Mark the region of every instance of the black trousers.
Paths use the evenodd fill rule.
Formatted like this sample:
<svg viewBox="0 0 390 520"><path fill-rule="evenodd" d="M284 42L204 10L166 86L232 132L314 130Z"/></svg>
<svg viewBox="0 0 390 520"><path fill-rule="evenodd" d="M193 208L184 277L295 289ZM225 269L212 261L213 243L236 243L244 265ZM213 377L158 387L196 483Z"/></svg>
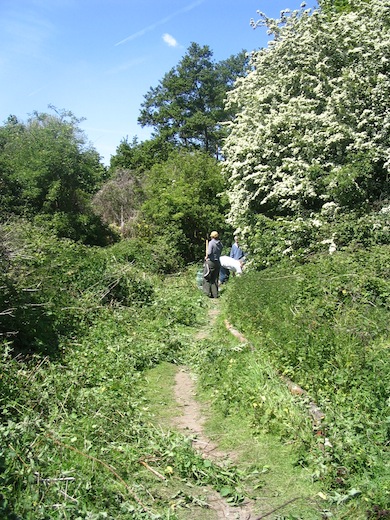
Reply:
<svg viewBox="0 0 390 520"><path fill-rule="evenodd" d="M211 298L219 298L218 284L220 269L220 261L208 261L210 272L209 280L203 279L203 290L206 295Z"/></svg>

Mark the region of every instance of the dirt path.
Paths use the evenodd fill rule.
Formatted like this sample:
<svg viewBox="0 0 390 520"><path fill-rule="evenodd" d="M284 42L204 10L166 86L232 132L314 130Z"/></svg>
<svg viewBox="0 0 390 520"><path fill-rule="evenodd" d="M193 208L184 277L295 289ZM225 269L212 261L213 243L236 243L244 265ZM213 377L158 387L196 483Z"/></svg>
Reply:
<svg viewBox="0 0 390 520"><path fill-rule="evenodd" d="M191 438L194 448L201 453L203 457L211 459L216 462L229 460L234 460L236 454L219 451L218 445L205 435L204 430L204 425L206 418L199 403L195 398L196 392L196 384L192 375L186 367L179 367L175 380L175 395L181 414L173 419L173 424L186 435ZM254 504L249 500L238 506L231 507L218 493L210 491L208 498L208 502L211 510L215 513L214 518L220 520L255 520L256 516L254 512ZM214 306L209 312L209 320L207 328L202 329L196 336L197 341L207 338L210 329L213 325L219 313L218 303L215 301Z"/></svg>

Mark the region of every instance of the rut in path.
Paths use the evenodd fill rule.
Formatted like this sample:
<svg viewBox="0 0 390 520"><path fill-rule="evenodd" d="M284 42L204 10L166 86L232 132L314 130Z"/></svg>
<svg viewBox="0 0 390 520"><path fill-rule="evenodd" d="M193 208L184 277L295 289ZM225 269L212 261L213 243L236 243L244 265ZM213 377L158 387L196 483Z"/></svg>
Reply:
<svg viewBox="0 0 390 520"><path fill-rule="evenodd" d="M204 458L208 458L218 463L218 461L234 460L234 453L223 452L218 449L218 445L206 436L204 432L204 424L206 419L202 413L201 407L195 398L196 392L196 387L195 382L189 371L186 367L179 367L175 379L175 397L180 409L181 413L178 417L173 418L173 424L187 436L191 438L193 446ZM247 500L241 505L233 507L229 504L216 492L210 490L208 501L211 510L215 511L215 519L220 520L255 520L254 505L251 501ZM219 313L218 303L214 302L215 307L209 311L209 322L207 328L202 329L196 336L197 341L207 338L209 334L209 328L212 328Z"/></svg>

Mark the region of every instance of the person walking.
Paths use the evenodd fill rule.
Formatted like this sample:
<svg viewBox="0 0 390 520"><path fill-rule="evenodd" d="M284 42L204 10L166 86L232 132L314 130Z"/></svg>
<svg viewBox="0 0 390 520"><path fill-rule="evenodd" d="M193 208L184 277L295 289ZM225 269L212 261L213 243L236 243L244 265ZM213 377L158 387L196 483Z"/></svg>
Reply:
<svg viewBox="0 0 390 520"><path fill-rule="evenodd" d="M220 257L222 252L223 246L219 239L219 235L217 231L213 231L209 234L211 239L208 244L207 249L207 253L205 259L208 269L208 273L207 278L204 278L203 289L206 295L211 298L219 298L219 293L218 284L220 269Z"/></svg>

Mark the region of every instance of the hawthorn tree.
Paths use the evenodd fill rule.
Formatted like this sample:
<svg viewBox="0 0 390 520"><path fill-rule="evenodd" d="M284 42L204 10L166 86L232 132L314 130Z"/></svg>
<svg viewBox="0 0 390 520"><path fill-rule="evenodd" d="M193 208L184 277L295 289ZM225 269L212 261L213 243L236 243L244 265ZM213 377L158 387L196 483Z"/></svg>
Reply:
<svg viewBox="0 0 390 520"><path fill-rule="evenodd" d="M218 155L222 138L227 134L220 123L227 120L231 117L232 110L224 107L225 94L232 86L236 78L245 75L247 60L246 51L241 51L237 56L232 56L224 61L217 63L212 59L213 54L209 47L192 43L181 61L163 77L158 86L150 89L144 97L138 122L143 126L152 126L155 131L154 137L159 137L172 143L176 146L203 150L212 155Z"/></svg>
<svg viewBox="0 0 390 520"><path fill-rule="evenodd" d="M390 127L389 97L390 87L389 61L390 49L390 12L388 1L374 0L369 2L355 0L356 10L331 18L322 10L301 10L284 14L280 20L271 20L263 15L254 25L265 25L275 37L268 47L254 53L251 60L251 73L238 80L234 88L228 94L228 107L233 104L238 110L235 119L227 123L230 131L223 148L225 159L223 167L229 187L228 192L231 205L229 220L234 227L250 229L256 215L271 217L303 217L332 208L339 211L352 209L367 212L389 199L390 193L389 179L390 153L389 131Z"/></svg>

